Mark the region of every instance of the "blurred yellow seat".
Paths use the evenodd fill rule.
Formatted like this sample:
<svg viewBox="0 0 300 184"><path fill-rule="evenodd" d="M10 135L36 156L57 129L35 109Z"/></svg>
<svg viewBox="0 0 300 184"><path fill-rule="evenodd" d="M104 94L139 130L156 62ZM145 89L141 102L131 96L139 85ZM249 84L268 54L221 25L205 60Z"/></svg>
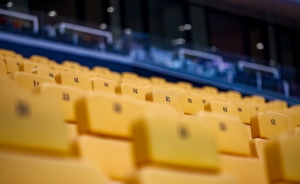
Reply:
<svg viewBox="0 0 300 184"><path fill-rule="evenodd" d="M98 74L95 73L90 71L81 71L81 69L76 69L75 73L77 74L84 75L85 75L92 79L93 78L98 78Z"/></svg>
<svg viewBox="0 0 300 184"><path fill-rule="evenodd" d="M183 114L183 105L182 100L179 94L172 93L165 91L157 90L153 90L155 91L148 92L146 95L146 100L152 102L156 103L165 104L170 106L177 110L179 114L180 113Z"/></svg>
<svg viewBox="0 0 300 184"><path fill-rule="evenodd" d="M76 105L77 111L77 116L79 132L84 133L91 133L112 136L127 138L131 137L130 126L133 120L136 116L138 111L139 113L144 109L142 105L133 99L131 98L126 98L121 96L117 96L105 93L88 93L83 97L79 99Z"/></svg>
<svg viewBox="0 0 300 184"><path fill-rule="evenodd" d="M265 101L265 98L261 96L257 95L253 95L251 96L245 96L243 99L244 102L249 103L263 103L264 105Z"/></svg>
<svg viewBox="0 0 300 184"><path fill-rule="evenodd" d="M56 82L59 84L75 87L86 91L92 91L92 83L89 77L87 77L87 76L74 73L66 72L64 71L59 73L54 77Z"/></svg>
<svg viewBox="0 0 300 184"><path fill-rule="evenodd" d="M17 54L15 51L6 49L0 49L0 55L1 55L5 57L13 56Z"/></svg>
<svg viewBox="0 0 300 184"><path fill-rule="evenodd" d="M290 130L278 136L266 143L266 153L265 157L269 175L271 182L277 182L282 181L292 183L296 183L300 182L300 177L299 173L300 169L300 138L299 134L295 134L293 130Z"/></svg>
<svg viewBox="0 0 300 184"><path fill-rule="evenodd" d="M238 111L239 118L240 118L243 123L250 125L250 119L252 114L251 109L247 104L241 102L237 102L231 101L227 103L235 105Z"/></svg>
<svg viewBox="0 0 300 184"><path fill-rule="evenodd" d="M18 88L17 84L13 82L13 81L11 77L12 76L6 75L0 75L0 89L1 89L0 91L4 91L2 92L7 91L5 92L10 91L16 91L21 89L19 88Z"/></svg>
<svg viewBox="0 0 300 184"><path fill-rule="evenodd" d="M116 94L122 94L120 95L130 96L137 99L141 100L145 100L146 92L147 92L144 86L128 83L122 83L118 85L117 85L115 89Z"/></svg>
<svg viewBox="0 0 300 184"><path fill-rule="evenodd" d="M35 62L43 64L48 64L49 59L46 57L39 55L32 55L29 59Z"/></svg>
<svg viewBox="0 0 300 184"><path fill-rule="evenodd" d="M72 68L60 65L54 65L54 67L53 65L51 69L53 69L60 72L66 71L64 72L73 72L77 71L73 69Z"/></svg>
<svg viewBox="0 0 300 184"><path fill-rule="evenodd" d="M220 167L219 159L217 153L217 144L213 132L208 128L200 124L197 120L187 119L181 119L166 115L155 115L155 113L147 113L137 119L132 129L136 160L139 165L150 164L162 164L199 169L210 171L218 171Z"/></svg>
<svg viewBox="0 0 300 184"><path fill-rule="evenodd" d="M285 110L287 107L287 103L285 101L279 100L273 100L275 101L271 101L266 104L266 108L269 110Z"/></svg>
<svg viewBox="0 0 300 184"><path fill-rule="evenodd" d="M293 118L296 119L297 126L300 126L300 114L296 109L292 108L289 108L284 111L284 112L288 114L290 114L295 117Z"/></svg>
<svg viewBox="0 0 300 184"><path fill-rule="evenodd" d="M117 82L119 82L121 78L121 74L117 72L111 72L108 74L109 78L109 79L114 80Z"/></svg>
<svg viewBox="0 0 300 184"><path fill-rule="evenodd" d="M132 72L118 73L104 67L97 66L92 69L77 62L66 60L61 64L44 56L33 55L28 59L13 51L0 49L0 184L31 183L35 184L45 183L150 184L173 184L220 183L233 184L237 183L250 184L300 183L300 148L300 104L289 107L286 101L276 100L267 102L263 95L243 96L239 91L220 91L214 86L195 87L189 82L172 82L160 77L144 77Z"/></svg>
<svg viewBox="0 0 300 184"><path fill-rule="evenodd" d="M177 86L183 89L187 89L188 90L193 88L193 85L192 84L188 82L178 81L177 84Z"/></svg>
<svg viewBox="0 0 300 184"><path fill-rule="evenodd" d="M184 184L182 183L191 184L197 184L201 183L210 184L236 184L241 183L237 178L231 175L227 174L213 173L214 174L209 173L205 173L193 172L182 171L166 167L153 166L149 166L141 169L133 175L131 177L128 181L129 184L164 184L168 183L177 184Z"/></svg>
<svg viewBox="0 0 300 184"><path fill-rule="evenodd" d="M223 102L212 100L204 106L205 111L211 112L214 113L218 113L231 116L238 117L239 117L238 112L238 110L236 106L235 105Z"/></svg>
<svg viewBox="0 0 300 184"><path fill-rule="evenodd" d="M204 112L206 113L201 113L198 115L198 119L199 123L205 126L214 132L216 139L217 137L218 144L218 148L219 152L229 154L236 155L249 156L251 155L250 146L248 142L248 138L247 138L245 129L242 127L244 126L239 118L228 116L227 115L215 114Z"/></svg>
<svg viewBox="0 0 300 184"><path fill-rule="evenodd" d="M110 69L106 67L94 66L96 67L93 67L92 71L99 74L105 74L110 73Z"/></svg>
<svg viewBox="0 0 300 184"><path fill-rule="evenodd" d="M0 127L1 125L0 134L0 145L2 146L22 149L34 151L42 151L47 153L68 154L71 152L71 142L67 134L66 128L63 123L63 119L62 114L49 97L37 97L27 94L15 92L0 92L0 97L1 101L0 108Z"/></svg>
<svg viewBox="0 0 300 184"><path fill-rule="evenodd" d="M28 73L32 73L33 69L40 68L50 68L47 65L39 63L31 62L32 61L28 61L21 63L19 67L19 71L20 71Z"/></svg>
<svg viewBox="0 0 300 184"><path fill-rule="evenodd" d="M27 59L15 58L9 57L4 60L4 61L6 64L7 69L7 73L11 74L12 73L19 71L19 67L23 62L28 61Z"/></svg>
<svg viewBox="0 0 300 184"><path fill-rule="evenodd" d="M77 62L68 60L64 60L66 61L63 61L61 65L64 66L69 67L75 69L79 69L80 68L80 64Z"/></svg>
<svg viewBox="0 0 300 184"><path fill-rule="evenodd" d="M93 78L91 80L92 82L92 86L94 91L104 92L108 92L114 94L115 94L115 89L118 84L116 81L108 79L102 78Z"/></svg>
<svg viewBox="0 0 300 184"><path fill-rule="evenodd" d="M84 91L74 87L58 85L59 84L52 84L49 83L41 85L37 88L36 87L36 92L40 94L45 97L52 98L52 99L55 103L57 106L57 108L61 110L63 114L63 119L65 120L63 121L76 123L77 121L75 111L75 104L78 99L86 93Z"/></svg>
<svg viewBox="0 0 300 184"><path fill-rule="evenodd" d="M145 87L145 88L147 92L147 93L151 92L155 90L159 90L168 91L166 88L159 85L149 84L148 83Z"/></svg>
<svg viewBox="0 0 300 184"><path fill-rule="evenodd" d="M54 157L45 157L27 154L19 154L8 152L0 151L0 171L0 183L15 184L23 183L38 184L42 183L47 184L54 184L58 183L71 184L109 184L109 179L100 172L91 164L89 164L79 159L65 159Z"/></svg>
<svg viewBox="0 0 300 184"><path fill-rule="evenodd" d="M255 138L250 140L250 144L252 153L252 156L259 158L262 162L265 162L265 146L267 142L268 142L270 141L266 139L256 138Z"/></svg>
<svg viewBox="0 0 300 184"><path fill-rule="evenodd" d="M139 77L136 73L130 72L122 72L122 78L133 79L137 79Z"/></svg>
<svg viewBox="0 0 300 184"><path fill-rule="evenodd" d="M295 110L297 110L295 111L300 112L300 104L296 105L294 105L289 108Z"/></svg>
<svg viewBox="0 0 300 184"><path fill-rule="evenodd" d="M2 60L0 60L0 74L7 74L7 70L6 63Z"/></svg>
<svg viewBox="0 0 300 184"><path fill-rule="evenodd" d="M182 100L183 106L183 110L185 114L187 114L191 115L196 114L201 111L204 111L204 105L201 99L198 95L192 94L185 92L181 92L177 93L179 94Z"/></svg>
<svg viewBox="0 0 300 184"><path fill-rule="evenodd" d="M208 94L213 95L218 94L218 89L214 87L210 86L204 86L200 89L202 89L202 91Z"/></svg>
<svg viewBox="0 0 300 184"><path fill-rule="evenodd" d="M122 140L118 140L103 138L97 136L85 135L80 136L78 141L80 154L82 155L83 159L85 159L96 165L102 172L113 179L124 180L127 178L129 173L133 172L136 168L135 162L133 154L133 146L131 142Z"/></svg>
<svg viewBox="0 0 300 184"><path fill-rule="evenodd" d="M49 60L47 65L49 68L53 68L54 66L58 65L56 61L53 60Z"/></svg>
<svg viewBox="0 0 300 184"><path fill-rule="evenodd" d="M30 91L39 86L42 84L47 83L55 83L55 81L53 78L29 73L21 72L15 72L12 77L14 83L18 85L18 86L22 88Z"/></svg>
<svg viewBox="0 0 300 184"><path fill-rule="evenodd" d="M239 100L243 98L242 97L241 93L237 91L232 91L230 90L226 92L227 97L232 98L230 99L235 99Z"/></svg>
<svg viewBox="0 0 300 184"><path fill-rule="evenodd" d="M240 183L245 184L252 184L256 183L263 184L269 184L269 180L268 173L265 166L263 162L257 158L232 156L233 155L222 155L220 156L221 164L221 169L223 174L228 174L236 177Z"/></svg>
<svg viewBox="0 0 300 184"><path fill-rule="evenodd" d="M151 83L156 84L165 84L166 82L166 80L165 79L160 77L153 76L151 77L150 78Z"/></svg>
<svg viewBox="0 0 300 184"><path fill-rule="evenodd" d="M276 114L266 113L260 113L253 115L250 120L252 136L252 138L263 138L268 139L281 133L290 128L290 126L288 120L284 117Z"/></svg>
<svg viewBox="0 0 300 184"><path fill-rule="evenodd" d="M288 119L290 129L291 128L296 128L298 123L299 123L297 117L293 115L295 114L291 113L290 113L286 111L280 110L277 110L273 111L268 111L269 113L272 112L281 116L286 117L284 118Z"/></svg>
<svg viewBox="0 0 300 184"><path fill-rule="evenodd" d="M36 68L32 70L32 73L43 76L48 77L54 78L55 75L61 72L48 68Z"/></svg>
<svg viewBox="0 0 300 184"><path fill-rule="evenodd" d="M88 66L82 66L82 64L78 70L82 72L92 72Z"/></svg>
<svg viewBox="0 0 300 184"><path fill-rule="evenodd" d="M251 115L253 115L260 112L265 112L267 111L266 104L264 103L246 102L245 104L249 107L251 111Z"/></svg>

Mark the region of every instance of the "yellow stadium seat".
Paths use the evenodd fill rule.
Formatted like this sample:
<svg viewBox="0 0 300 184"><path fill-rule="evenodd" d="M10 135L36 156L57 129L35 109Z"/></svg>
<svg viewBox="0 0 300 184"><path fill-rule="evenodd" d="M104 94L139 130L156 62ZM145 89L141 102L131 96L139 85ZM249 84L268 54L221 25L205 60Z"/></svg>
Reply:
<svg viewBox="0 0 300 184"><path fill-rule="evenodd" d="M75 69L79 69L80 68L80 64L78 62L66 60L64 61L63 61L61 65L64 66L69 67Z"/></svg>
<svg viewBox="0 0 300 184"><path fill-rule="evenodd" d="M258 113L251 117L250 122L251 126L252 138L263 138L268 139L281 133L290 128L289 122L288 121L285 117L272 113Z"/></svg>
<svg viewBox="0 0 300 184"><path fill-rule="evenodd" d="M267 142L268 142L270 141L266 139L256 138L255 139L251 139L250 142L251 149L252 153L253 156L258 158L264 162L265 160L265 146Z"/></svg>
<svg viewBox="0 0 300 184"><path fill-rule="evenodd" d="M56 82L59 84L75 87L86 91L92 91L92 83L89 77L87 77L87 76L74 73L66 72L62 71L64 72L61 72L54 77Z"/></svg>
<svg viewBox="0 0 300 184"><path fill-rule="evenodd" d="M146 100L152 102L156 103L165 104L170 106L177 110L179 114L180 113L183 114L183 105L182 100L179 94L172 93L165 91L157 90L153 90L155 91L148 92L146 95Z"/></svg>
<svg viewBox="0 0 300 184"><path fill-rule="evenodd" d="M248 102L261 103L265 103L265 98L262 96L257 95L253 95L251 96L247 96L243 98L244 102Z"/></svg>
<svg viewBox="0 0 300 184"><path fill-rule="evenodd" d="M199 123L207 127L214 132L216 139L217 137L218 144L218 148L219 152L229 154L235 155L250 156L251 154L250 147L246 133L242 123L239 118L224 115L218 114L218 115L210 113L200 113L198 116Z"/></svg>
<svg viewBox="0 0 300 184"><path fill-rule="evenodd" d="M287 107L287 103L285 101L279 100L273 100L275 101L271 101L266 104L267 109L272 111L273 110L285 110Z"/></svg>
<svg viewBox="0 0 300 184"><path fill-rule="evenodd" d="M133 172L136 168L135 162L133 154L133 146L131 142L122 140L116 140L103 138L95 136L83 135L79 137L79 149L81 154L83 158L93 163L104 173L108 176L114 179L125 180L129 173Z"/></svg>
<svg viewBox="0 0 300 184"><path fill-rule="evenodd" d="M39 63L31 62L32 61L28 61L21 63L19 67L19 71L20 71L28 73L32 73L33 69L40 68L50 68L47 65Z"/></svg>
<svg viewBox="0 0 300 184"><path fill-rule="evenodd" d="M16 84L20 87L27 90L32 90L37 87L45 83L55 83L55 81L53 78L29 73L21 72L15 72L12 77L15 84Z"/></svg>
<svg viewBox="0 0 300 184"><path fill-rule="evenodd" d="M81 71L80 69L76 69L75 73L77 74L84 75L92 79L93 78L98 78L98 74L95 73L90 71Z"/></svg>
<svg viewBox="0 0 300 184"><path fill-rule="evenodd" d="M118 84L116 81L108 79L102 78L92 78L91 81L92 79L92 83L93 89L94 91L107 92L114 94L115 94L115 89Z"/></svg>
<svg viewBox="0 0 300 184"><path fill-rule="evenodd" d="M205 111L211 112L214 113L218 113L227 115L237 117L239 117L238 112L238 110L235 105L223 102L212 100L204 106Z"/></svg>
<svg viewBox="0 0 300 184"><path fill-rule="evenodd" d="M232 104L236 106L238 113L239 117L243 123L250 125L250 119L252 114L251 109L247 104L240 102L231 102L233 101L227 103Z"/></svg>
<svg viewBox="0 0 300 184"><path fill-rule="evenodd" d="M36 68L32 70L32 73L43 76L48 77L54 78L55 75L61 72L48 68Z"/></svg>
<svg viewBox="0 0 300 184"><path fill-rule="evenodd" d="M266 157L265 157L269 175L271 182L276 182L283 181L291 183L296 183L300 182L300 177L299 173L300 169L300 136L295 134L292 130L282 134L266 143Z"/></svg>
<svg viewBox="0 0 300 184"><path fill-rule="evenodd" d="M46 184L63 183L80 184L84 183L89 184L109 184L109 179L100 172L91 164L86 163L78 159L65 159L53 157L43 157L34 155L18 154L7 152L0 151L0 171L1 169L0 178L0 183L8 183L12 184L23 183L28 183L35 184L42 183Z"/></svg>
<svg viewBox="0 0 300 184"><path fill-rule="evenodd" d="M122 78L133 79L137 79L139 77L136 73L130 72L122 72Z"/></svg>
<svg viewBox="0 0 300 184"><path fill-rule="evenodd" d="M7 73L11 74L12 73L19 71L19 66L24 62L29 60L19 58L15 58L9 57L5 59L4 62L6 63L7 69Z"/></svg>
<svg viewBox="0 0 300 184"><path fill-rule="evenodd" d="M79 132L83 133L87 132L111 136L122 137L127 138L131 137L130 126L137 114L137 112L141 112L144 108L143 105L137 102L131 98L126 98L121 96L117 96L105 93L89 93L83 97L79 99L76 105L77 112L77 116Z"/></svg>
<svg viewBox="0 0 300 184"><path fill-rule="evenodd" d="M208 94L213 95L218 94L218 89L214 87L210 86L204 86L200 89L202 89L202 91Z"/></svg>
<svg viewBox="0 0 300 184"><path fill-rule="evenodd" d="M0 55L7 56L5 57L9 56L13 56L17 54L15 51L6 49L0 49Z"/></svg>
<svg viewBox="0 0 300 184"><path fill-rule="evenodd" d="M151 83L156 84L165 84L166 82L166 80L165 79L160 77L153 76L151 77L150 78Z"/></svg>
<svg viewBox="0 0 300 184"><path fill-rule="evenodd" d="M67 122L71 122L76 123L77 121L75 111L75 104L78 99L86 93L84 91L74 87L58 85L59 84L52 84L48 83L42 85L37 88L36 87L36 92L46 97L51 98L54 100L58 109L59 107L63 114L63 119Z"/></svg>
<svg viewBox="0 0 300 184"><path fill-rule="evenodd" d="M75 72L76 70L69 67L64 66L60 65L55 65L50 68L53 69L60 72L66 71L64 72Z"/></svg>
<svg viewBox="0 0 300 184"><path fill-rule="evenodd" d="M131 177L128 181L129 184L166 184L164 183L181 184L185 183L188 184L197 184L201 183L210 184L236 184L240 183L238 179L235 177L231 175L227 174L213 173L215 174L207 173L200 173L181 171L174 169L165 167L153 166L149 166L143 168L133 175Z"/></svg>
<svg viewBox="0 0 300 184"><path fill-rule="evenodd" d="M294 105L289 108L297 111L300 112L300 104L296 105Z"/></svg>
<svg viewBox="0 0 300 184"><path fill-rule="evenodd" d="M135 150L136 160L138 164L163 164L200 169L211 171L219 171L220 164L217 152L217 144L213 132L201 124L196 120L185 120L174 117L163 115L155 115L152 113L146 113L142 118L137 119L132 129L133 133L133 138Z"/></svg>
<svg viewBox="0 0 300 184"><path fill-rule="evenodd" d="M105 67L104 67L97 66L93 67L92 71L98 73L105 74L110 73L110 69Z"/></svg>
<svg viewBox="0 0 300 184"><path fill-rule="evenodd" d="M6 63L2 60L0 60L0 74L7 74L7 70Z"/></svg>
<svg viewBox="0 0 300 184"><path fill-rule="evenodd" d="M221 163L221 167L222 173L232 175L236 177L240 182L240 183L247 184L259 183L262 184L268 184L269 182L268 173L263 162L260 160L256 158L246 157L240 157L229 155L221 155L220 157Z"/></svg>
<svg viewBox="0 0 300 184"><path fill-rule="evenodd" d="M122 83L118 85L117 85L115 89L116 94L122 94L120 95L130 96L137 99L141 100L145 100L146 92L147 92L144 86L134 84L126 83Z"/></svg>
<svg viewBox="0 0 300 184"><path fill-rule="evenodd" d="M180 92L177 94L179 94L182 100L183 106L183 110L185 114L187 114L191 115L196 114L201 111L204 111L204 105L200 97L197 95L184 92Z"/></svg>
<svg viewBox="0 0 300 184"><path fill-rule="evenodd" d="M177 81L177 86L181 88L185 89L189 90L187 89L192 89L193 87L193 85L191 83L187 82L179 81L178 83Z"/></svg>
<svg viewBox="0 0 300 184"><path fill-rule="evenodd" d="M44 151L50 153L68 154L71 150L71 143L67 134L66 128L63 123L63 118L61 112L56 108L56 104L52 103L51 99L44 97L37 97L22 93L12 92L0 92L0 97L1 101L0 108L0 112L2 116L0 116L0 126L2 127L0 130L0 145L8 147L31 150Z"/></svg>
<svg viewBox="0 0 300 184"><path fill-rule="evenodd" d="M293 184L300 183L300 104L289 106L291 101L277 100L269 101L270 97L267 91L250 96L243 96L238 90L220 91L214 86L195 87L189 82L172 82L160 77L146 77L137 75L149 75L149 72L139 71L135 74L136 66L121 74L103 66L96 66L91 69L77 62L66 60L60 63L43 56L34 55L27 59L13 50L0 49L0 184L19 184L23 183L38 184L70 183L75 184L193 184L199 183L214 184ZM24 51L24 56L29 54Z"/></svg>

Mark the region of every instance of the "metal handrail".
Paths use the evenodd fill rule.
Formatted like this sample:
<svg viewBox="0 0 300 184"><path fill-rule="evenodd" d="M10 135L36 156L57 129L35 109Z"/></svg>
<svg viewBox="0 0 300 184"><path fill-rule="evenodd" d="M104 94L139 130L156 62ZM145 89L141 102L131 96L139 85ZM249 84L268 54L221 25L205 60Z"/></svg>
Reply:
<svg viewBox="0 0 300 184"><path fill-rule="evenodd" d="M68 29L76 31L82 32L99 36L107 37L107 41L109 44L113 43L113 36L111 32L100 30L83 26L78 25L64 22L62 22L60 23L55 25L51 28L58 28L60 32L64 32L65 29Z"/></svg>
<svg viewBox="0 0 300 184"><path fill-rule="evenodd" d="M39 31L39 26L38 17L36 16L23 13L21 13L13 11L8 10L0 9L0 14L12 17L14 17L22 19L29 20L33 22L33 32L36 33Z"/></svg>
<svg viewBox="0 0 300 184"><path fill-rule="evenodd" d="M218 55L208 53L194 50L184 48L180 48L178 51L179 54L182 55L186 54L189 55L202 58L213 60L220 62L223 62L223 57L222 57Z"/></svg>
<svg viewBox="0 0 300 184"><path fill-rule="evenodd" d="M238 62L238 68L241 70L245 69L243 68L248 68L253 69L257 71L261 71L271 73L275 76L274 77L278 79L280 76L279 77L279 72L277 68L263 65L261 64L254 63L241 60L239 61Z"/></svg>

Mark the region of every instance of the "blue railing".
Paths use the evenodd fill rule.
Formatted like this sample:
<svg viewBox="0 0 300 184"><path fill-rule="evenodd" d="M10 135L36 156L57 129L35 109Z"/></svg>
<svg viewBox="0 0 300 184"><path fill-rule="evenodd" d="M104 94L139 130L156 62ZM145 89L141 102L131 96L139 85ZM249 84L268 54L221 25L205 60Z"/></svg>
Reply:
<svg viewBox="0 0 300 184"><path fill-rule="evenodd" d="M69 18L59 17L48 20L39 18L47 16L40 13L32 15L0 9L0 31L29 37L54 42L58 44L64 44L86 49L97 52L115 59L122 58L131 61L133 65L147 69L156 71L160 71L166 74L181 76L185 79L196 82L212 84L219 86L225 89L233 88L239 91L259 94L269 97L269 99L278 98L288 100L292 103L300 103L300 72L296 69L275 65L260 64L268 62L258 62L250 58L220 51L215 48L201 50L195 49L182 38L173 40L165 38L155 37L129 30L123 30L90 24L86 27L86 22L79 22L75 20L69 21Z"/></svg>

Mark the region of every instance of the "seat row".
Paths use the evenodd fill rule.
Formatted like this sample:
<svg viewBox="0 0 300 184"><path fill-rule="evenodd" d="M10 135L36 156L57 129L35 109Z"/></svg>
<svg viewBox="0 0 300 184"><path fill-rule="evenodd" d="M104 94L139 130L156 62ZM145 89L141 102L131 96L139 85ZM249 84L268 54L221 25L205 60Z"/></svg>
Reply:
<svg viewBox="0 0 300 184"><path fill-rule="evenodd" d="M33 56L29 59L25 59L20 55L12 51L0 50L0 54L2 58L0 82L0 163L0 183L126 183L130 184L197 183L299 183L300 163L300 136L299 105L288 107L286 102L278 100L267 102L260 96L243 96L237 91L220 92L216 88L208 86L197 88L186 82L171 83L160 77L145 78L129 72L117 73L102 67L94 67L92 70L73 61L66 61L60 64L41 56ZM16 70L9 69L10 66L15 66Z"/></svg>

